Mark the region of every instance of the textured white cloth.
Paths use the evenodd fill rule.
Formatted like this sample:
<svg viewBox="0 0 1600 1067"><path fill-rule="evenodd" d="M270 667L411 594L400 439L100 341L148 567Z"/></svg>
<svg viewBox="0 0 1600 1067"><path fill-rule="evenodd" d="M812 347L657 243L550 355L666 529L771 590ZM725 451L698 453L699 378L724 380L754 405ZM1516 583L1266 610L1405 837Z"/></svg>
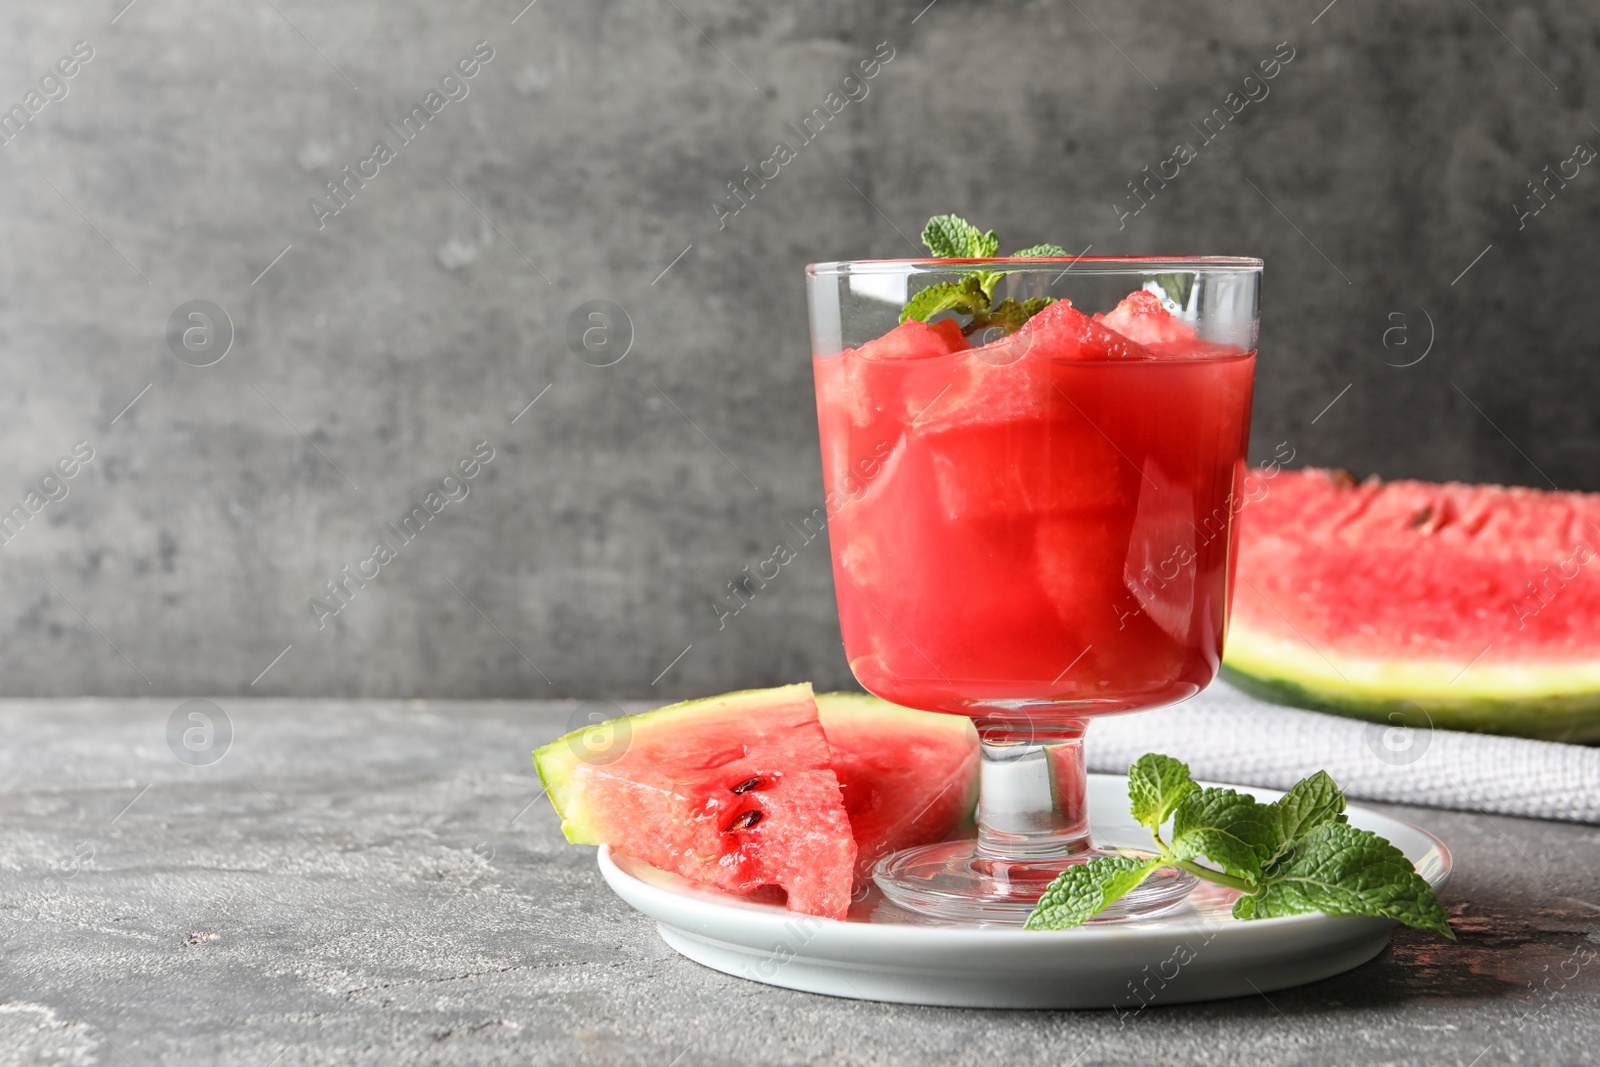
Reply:
<svg viewBox="0 0 1600 1067"><path fill-rule="evenodd" d="M1284 789L1317 770L1326 770L1350 798L1537 818L1600 824L1600 748L1435 729L1412 730L1269 704L1219 682L1188 702L1155 711L1095 718L1086 735L1087 762L1092 771L1123 774L1134 759L1152 750L1186 761L1197 779Z"/></svg>

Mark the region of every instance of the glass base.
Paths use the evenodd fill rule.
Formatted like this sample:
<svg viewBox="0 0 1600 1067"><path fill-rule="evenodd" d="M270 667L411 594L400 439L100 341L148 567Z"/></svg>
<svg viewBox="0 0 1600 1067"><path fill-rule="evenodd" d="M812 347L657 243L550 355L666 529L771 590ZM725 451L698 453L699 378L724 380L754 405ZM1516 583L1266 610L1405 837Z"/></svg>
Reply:
<svg viewBox="0 0 1600 1067"><path fill-rule="evenodd" d="M1049 884L1069 865L1112 854L1148 859L1151 854L1129 849L1102 850L1092 848L1066 856L1015 861L984 854L975 840L955 840L903 850L880 861L873 872L873 880L888 899L902 908L955 922L1022 926ZM1195 876L1174 868L1161 868L1151 873L1140 885L1090 922L1098 922L1150 917L1180 904L1199 881Z"/></svg>

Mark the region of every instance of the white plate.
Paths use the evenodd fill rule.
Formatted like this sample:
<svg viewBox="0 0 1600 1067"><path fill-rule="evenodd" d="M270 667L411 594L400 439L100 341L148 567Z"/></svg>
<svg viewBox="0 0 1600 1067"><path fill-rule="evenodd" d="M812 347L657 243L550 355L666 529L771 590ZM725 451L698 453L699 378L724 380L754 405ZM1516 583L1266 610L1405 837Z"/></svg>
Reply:
<svg viewBox="0 0 1600 1067"><path fill-rule="evenodd" d="M1183 905L1154 919L1096 923L1059 933L939 924L900 910L874 895L852 909L852 921L840 922L795 914L777 905L752 903L704 888L601 847L598 864L606 881L623 900L655 920L665 942L687 958L728 974L777 986L841 997L922 1004L995 1008L1115 1008L1122 1016L1147 1006L1251 995L1324 979L1362 964L1384 949L1394 922L1380 919L1307 915L1248 921L1233 920L1229 911L1234 893L1206 883ZM1437 891L1452 867L1449 852L1439 840L1419 828L1358 807L1348 809L1350 823L1388 837ZM1128 813L1125 776L1090 775L1088 794L1096 842L1137 847L1150 842ZM1234 786L1266 802L1282 795L1277 791Z"/></svg>

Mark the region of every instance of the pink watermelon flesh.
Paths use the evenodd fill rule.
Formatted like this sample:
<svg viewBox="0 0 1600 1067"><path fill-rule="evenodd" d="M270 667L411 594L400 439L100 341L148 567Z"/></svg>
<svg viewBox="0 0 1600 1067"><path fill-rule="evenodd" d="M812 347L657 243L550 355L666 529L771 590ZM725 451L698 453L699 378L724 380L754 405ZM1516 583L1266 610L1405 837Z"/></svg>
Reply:
<svg viewBox="0 0 1600 1067"><path fill-rule="evenodd" d="M1192 327L1167 311L1157 295L1146 289L1129 294L1110 314L1094 317L1106 327L1140 344L1148 356L1154 358L1218 358L1243 353L1239 347L1200 340Z"/></svg>
<svg viewBox="0 0 1600 1067"><path fill-rule="evenodd" d="M1090 513L1099 516L1129 507L1139 492L1139 472L1128 465L1108 439L1079 411L1062 404L1055 417L957 426L927 436L932 454L938 497L945 516L952 521L1003 520L1020 515Z"/></svg>
<svg viewBox="0 0 1600 1067"><path fill-rule="evenodd" d="M867 343L854 351L859 359L883 361L937 357L970 346L955 320L944 320L931 324L909 319L881 337Z"/></svg>
<svg viewBox="0 0 1600 1067"><path fill-rule="evenodd" d="M1078 310L1067 299L1061 299L1043 309L1013 334L984 346L997 355L989 361L995 363L1007 362L1006 351L1022 348L1031 356L1049 360L1107 360L1144 358L1147 354L1140 343Z"/></svg>
<svg viewBox="0 0 1600 1067"><path fill-rule="evenodd" d="M1141 347L1074 308L1067 300L1061 300L1046 307L1016 331L979 348L955 352L906 399L905 412L915 416L913 427L931 434L985 423L1010 426L1021 420L1048 418L1064 406L1051 374L1053 362L1141 359L1149 354Z"/></svg>
<svg viewBox="0 0 1600 1067"><path fill-rule="evenodd" d="M1143 345L1193 342L1197 338L1194 330L1166 310L1157 296L1145 289L1130 294L1111 312L1103 317L1096 315L1107 328Z"/></svg>
<svg viewBox="0 0 1600 1067"><path fill-rule="evenodd" d="M769 885L783 888L790 910L842 920L850 903L857 849L809 684L688 702L626 719L627 745L621 757L605 764L584 760L578 734L559 739L535 753L535 762L561 817L569 841L605 845L656 867L731 893L748 893Z"/></svg>
<svg viewBox="0 0 1600 1067"><path fill-rule="evenodd" d="M891 440L901 420L901 404L915 402L915 398L903 395L908 388L915 392L916 383L930 377L926 365L970 347L957 322L947 319L931 325L911 319L878 338L839 354L820 357L815 362L819 408L825 412L848 412L853 426L874 428Z"/></svg>
<svg viewBox="0 0 1600 1067"><path fill-rule="evenodd" d="M857 886L865 885L878 860L902 849L945 839L972 817L977 797L979 740L971 720L961 716L938 715L906 709L864 694L818 694L819 715L832 752L832 767L837 775L858 851L854 874Z"/></svg>
<svg viewBox="0 0 1600 1067"><path fill-rule="evenodd" d="M1464 666L1488 644L1501 656L1588 661L1595 657L1600 624L1600 568L1582 562L1600 547L1600 496L1516 488L1369 479L1359 485L1342 472L1308 469L1282 472L1265 483L1266 497L1246 507L1241 524L1240 573L1289 617L1284 618L1257 597L1235 597L1234 624L1292 634L1291 623L1314 642L1328 642L1343 653L1388 659L1403 656L1446 659ZM1542 590L1539 583L1570 557L1567 578Z"/></svg>

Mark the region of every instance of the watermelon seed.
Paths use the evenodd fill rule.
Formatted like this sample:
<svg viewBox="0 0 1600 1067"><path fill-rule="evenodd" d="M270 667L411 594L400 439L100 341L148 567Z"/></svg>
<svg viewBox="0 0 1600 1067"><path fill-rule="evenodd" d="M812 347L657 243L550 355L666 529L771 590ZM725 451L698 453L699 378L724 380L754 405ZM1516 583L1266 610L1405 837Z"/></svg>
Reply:
<svg viewBox="0 0 1600 1067"><path fill-rule="evenodd" d="M758 789L766 783L765 779L759 775L751 778L732 787L730 791L737 795L741 795L752 790Z"/></svg>
<svg viewBox="0 0 1600 1067"><path fill-rule="evenodd" d="M1431 505L1425 507L1410 520L1410 526L1414 528L1419 527L1427 523L1433 516L1433 509Z"/></svg>
<svg viewBox="0 0 1600 1067"><path fill-rule="evenodd" d="M726 828L724 832L731 832L750 829L760 822L763 817L763 812L759 809L750 809L735 817Z"/></svg>

